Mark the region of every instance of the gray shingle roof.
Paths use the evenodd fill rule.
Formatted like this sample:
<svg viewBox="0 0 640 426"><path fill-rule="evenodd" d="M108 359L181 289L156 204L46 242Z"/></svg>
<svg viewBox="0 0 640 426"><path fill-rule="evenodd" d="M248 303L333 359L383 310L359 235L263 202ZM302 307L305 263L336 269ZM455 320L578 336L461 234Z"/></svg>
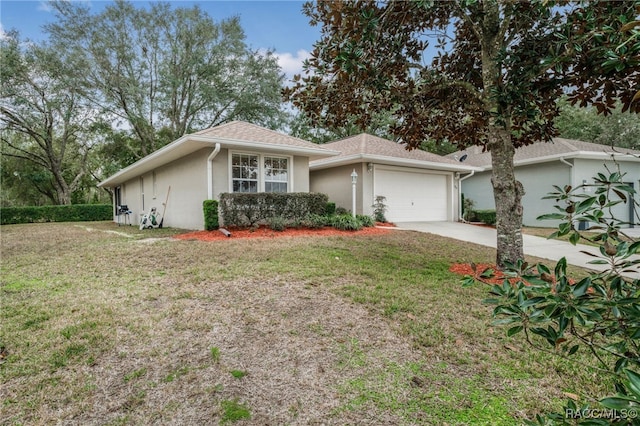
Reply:
<svg viewBox="0 0 640 426"><path fill-rule="evenodd" d="M363 133L358 135L322 145L325 148L341 152L341 154L333 158L337 159L351 155L358 154L399 158L437 163L460 165L458 161L425 151L417 149L411 150L406 150L405 145L375 136Z"/></svg>
<svg viewBox="0 0 640 426"><path fill-rule="evenodd" d="M582 152L595 153L600 154L623 153L640 154L640 151L620 148L615 152L610 146L574 140L559 138L553 138L553 142L539 142L516 149L514 160L515 163L523 162L534 163L538 161L543 163L547 157L568 156ZM482 152L482 147L478 146L472 146L465 150L447 155L448 158L459 158L463 155L468 154L464 164L481 167L486 167L491 166L491 157L489 152Z"/></svg>
<svg viewBox="0 0 640 426"><path fill-rule="evenodd" d="M214 137L266 144L289 146L304 148L322 149L323 146L265 128L250 123L239 121L234 121L194 133L194 135L207 136Z"/></svg>

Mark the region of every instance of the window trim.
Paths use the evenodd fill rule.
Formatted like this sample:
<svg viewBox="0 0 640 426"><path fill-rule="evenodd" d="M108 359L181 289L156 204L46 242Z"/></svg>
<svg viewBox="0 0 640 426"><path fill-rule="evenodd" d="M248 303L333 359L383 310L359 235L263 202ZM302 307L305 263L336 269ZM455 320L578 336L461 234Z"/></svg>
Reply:
<svg viewBox="0 0 640 426"><path fill-rule="evenodd" d="M250 155L258 157L258 193L265 193L265 174L264 161L265 157L287 159L287 170L288 174L286 184L287 182L287 193L292 192L293 182L293 168L294 170L293 156L284 154L274 153L263 153L244 151L229 150L228 161L228 185L229 193L234 193L233 188L233 155Z"/></svg>

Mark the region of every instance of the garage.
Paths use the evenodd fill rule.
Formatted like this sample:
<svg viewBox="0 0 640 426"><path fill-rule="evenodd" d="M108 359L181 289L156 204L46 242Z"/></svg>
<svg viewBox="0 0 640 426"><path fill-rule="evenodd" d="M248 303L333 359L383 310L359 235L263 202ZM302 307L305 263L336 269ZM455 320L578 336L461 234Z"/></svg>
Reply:
<svg viewBox="0 0 640 426"><path fill-rule="evenodd" d="M423 221L443 221L450 220L448 207L450 203L448 193L447 174L428 173L419 169L398 169L384 168L379 166L375 168L374 181L374 196L382 195L386 197L387 212L386 216L389 221L396 222Z"/></svg>

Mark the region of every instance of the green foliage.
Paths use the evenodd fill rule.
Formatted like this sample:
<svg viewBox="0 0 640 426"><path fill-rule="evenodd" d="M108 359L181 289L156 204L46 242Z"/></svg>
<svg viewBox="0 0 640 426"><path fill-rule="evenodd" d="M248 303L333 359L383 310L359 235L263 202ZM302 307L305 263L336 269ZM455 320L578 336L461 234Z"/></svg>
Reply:
<svg viewBox="0 0 640 426"><path fill-rule="evenodd" d="M322 228L331 224L330 217L316 214L309 214L303 219L302 224L304 226L313 229L318 229Z"/></svg>
<svg viewBox="0 0 640 426"><path fill-rule="evenodd" d="M35 223L40 222L65 222L96 221L111 220L113 217L113 209L112 205L104 204L80 204L76 205L57 205L26 207L10 207L0 208L0 216L1 224Z"/></svg>
<svg viewBox="0 0 640 426"><path fill-rule="evenodd" d="M219 228L218 205L218 201L214 200L204 200L203 205L204 220L204 224L205 230L211 231Z"/></svg>
<svg viewBox="0 0 640 426"><path fill-rule="evenodd" d="M361 223L363 227L372 227L375 225L374 221L372 217L367 215L356 215L356 219Z"/></svg>
<svg viewBox="0 0 640 426"><path fill-rule="evenodd" d="M496 210L473 210L471 215L475 220L479 221L488 225L496 225Z"/></svg>
<svg viewBox="0 0 640 426"><path fill-rule="evenodd" d="M280 89L284 78L272 51L256 52L248 46L238 16L216 21L198 7L175 7L169 3L155 3L147 7L131 2L122 1L108 4L97 14L82 5L66 2L51 2L56 19L45 28L51 39L57 46L63 59L70 52L81 52L81 56L70 62L69 67L88 67L92 72L77 72L81 87L88 87L98 108L113 112L127 122L127 136L135 141L123 147L137 158L148 154L185 134L233 120L244 120L273 127L282 121Z"/></svg>
<svg viewBox="0 0 640 426"><path fill-rule="evenodd" d="M475 201L469 198L465 198L463 193L462 196L462 218L467 221L472 221L473 216L473 212L475 205Z"/></svg>
<svg viewBox="0 0 640 426"><path fill-rule="evenodd" d="M640 122L637 115L621 112L621 107L617 107L611 114L605 116L598 113L594 107L584 108L570 105L565 99L558 102L561 112L555 122L561 137L623 148L640 149Z"/></svg>
<svg viewBox="0 0 640 426"><path fill-rule="evenodd" d="M214 346L210 348L210 352L212 360L216 363L219 363L221 355L220 353L220 349L219 348Z"/></svg>
<svg viewBox="0 0 640 426"><path fill-rule="evenodd" d="M350 211L343 207L337 207L335 211L335 215L345 215L350 214Z"/></svg>
<svg viewBox="0 0 640 426"><path fill-rule="evenodd" d="M251 419L251 415L248 407L244 404L239 403L237 399L232 400L225 400L221 402L222 414L221 420L220 424L233 423L245 419Z"/></svg>
<svg viewBox="0 0 640 426"><path fill-rule="evenodd" d="M281 232L285 230L286 228L286 222L284 218L280 216L276 216L269 218L267 221L269 228L275 231Z"/></svg>
<svg viewBox="0 0 640 426"><path fill-rule="evenodd" d="M387 222L385 215L386 211L387 211L387 207L385 203L387 197L379 195L375 197L374 203L372 206L374 209L374 217L375 221L380 222Z"/></svg>
<svg viewBox="0 0 640 426"><path fill-rule="evenodd" d="M336 206L335 202L328 202L326 203L325 214L327 216L331 216L336 214Z"/></svg>
<svg viewBox="0 0 640 426"><path fill-rule="evenodd" d="M246 376L248 374L244 371L240 370L231 370L230 373L234 378L239 379L240 379Z"/></svg>
<svg viewBox="0 0 640 426"><path fill-rule="evenodd" d="M506 279L502 285L494 285L486 302L496 306L492 313L496 319L494 324L508 327L506 333L511 336L523 333L528 343L539 349L570 360L581 349L592 355L590 367L615 376L617 396L601 399L601 404L608 408L620 410L640 407L640 269L640 259L636 255L640 250L640 242L624 235L623 222L614 217L612 209L616 204L633 202L634 189L625 183L623 174L614 172L607 175L599 173L586 193L583 188L557 187L547 198L555 199L557 212L537 218L561 220L558 229L549 238L569 235L569 241L575 245L582 238L597 246L597 252L587 252L593 259L588 263L607 266L603 272L593 272L576 283L567 276L567 262L563 257L552 270L542 264L530 265L522 261L508 265L505 273L516 280L513 284ZM574 225L582 219L596 224L589 229L596 232L585 236ZM546 416L538 416L534 424L543 424L564 419L559 413ZM574 401L568 401L565 413L576 413L579 409Z"/></svg>
<svg viewBox="0 0 640 426"><path fill-rule="evenodd" d="M362 225L361 221L351 215L347 214L337 215L331 219L333 227L340 230L356 231L362 229L363 225Z"/></svg>
<svg viewBox="0 0 640 426"><path fill-rule="evenodd" d="M254 227L273 217L282 217L285 221L300 222L309 214L316 214L320 215L325 213L328 198L326 194L314 193L222 193L220 197L220 212L223 223L227 226Z"/></svg>

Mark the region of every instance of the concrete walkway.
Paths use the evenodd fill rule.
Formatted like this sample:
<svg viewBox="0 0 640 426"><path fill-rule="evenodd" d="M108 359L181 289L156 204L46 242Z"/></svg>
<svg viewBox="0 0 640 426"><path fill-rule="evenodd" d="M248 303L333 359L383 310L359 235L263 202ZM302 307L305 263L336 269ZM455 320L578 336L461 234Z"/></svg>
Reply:
<svg viewBox="0 0 640 426"><path fill-rule="evenodd" d="M525 254L554 261L558 261L562 257L566 258L568 264L582 267L588 269L601 271L607 269L607 265L599 265L587 264L593 258L579 251L583 250L595 254L600 254L596 247L579 244L574 246L567 242L523 234L523 244ZM496 229L456 222L404 222L395 224L401 230L410 230L434 234L459 240L496 248ZM640 265L636 265L638 272L625 273L624 275L631 278L640 278ZM635 237L640 235L640 227L625 231ZM636 254L633 259L640 259Z"/></svg>

